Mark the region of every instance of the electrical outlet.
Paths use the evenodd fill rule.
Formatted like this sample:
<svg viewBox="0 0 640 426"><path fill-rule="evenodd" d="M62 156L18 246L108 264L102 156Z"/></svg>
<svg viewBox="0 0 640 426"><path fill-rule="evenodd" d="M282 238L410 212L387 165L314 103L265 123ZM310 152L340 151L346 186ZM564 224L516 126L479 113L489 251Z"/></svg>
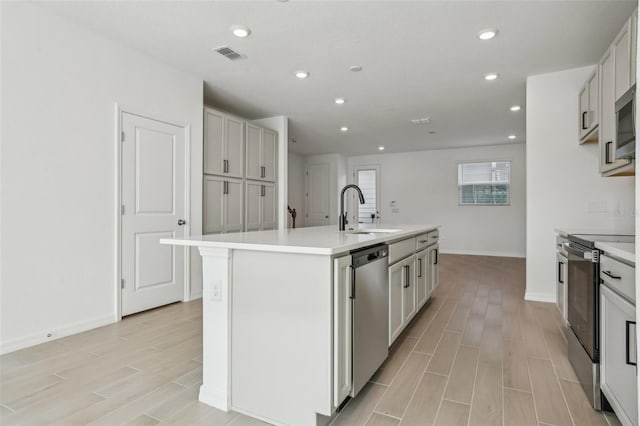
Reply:
<svg viewBox="0 0 640 426"><path fill-rule="evenodd" d="M221 299L221 282L218 280L212 282L211 293L211 297L210 297L212 301L220 301Z"/></svg>

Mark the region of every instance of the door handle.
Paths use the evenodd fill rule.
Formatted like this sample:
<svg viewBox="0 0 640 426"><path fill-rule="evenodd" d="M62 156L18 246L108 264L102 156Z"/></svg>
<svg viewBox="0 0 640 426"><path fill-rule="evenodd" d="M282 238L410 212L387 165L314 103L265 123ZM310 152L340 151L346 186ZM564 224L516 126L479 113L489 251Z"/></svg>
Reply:
<svg viewBox="0 0 640 426"><path fill-rule="evenodd" d="M179 219L177 222L178 225L181 226L186 224L186 221L183 219Z"/></svg>
<svg viewBox="0 0 640 426"><path fill-rule="evenodd" d="M352 266L354 265L349 265L349 266L351 270L351 290L350 299L355 300L356 291L355 286L355 268Z"/></svg>
<svg viewBox="0 0 640 426"><path fill-rule="evenodd" d="M617 276L612 274L611 271L602 271L604 275L605 275L613 279L620 280L621 278L621 276Z"/></svg>
<svg viewBox="0 0 640 426"><path fill-rule="evenodd" d="M563 273L562 268L563 266L563 262L558 262L558 282L562 284L564 284L564 282L562 279Z"/></svg>
<svg viewBox="0 0 640 426"><path fill-rule="evenodd" d="M625 321L626 349L626 364L637 366L637 353L635 353L636 327L636 321ZM630 354L630 349L634 349L634 353L633 360ZM631 340L630 335L631 327L633 324L633 334ZM634 343L632 345L631 342L632 338Z"/></svg>

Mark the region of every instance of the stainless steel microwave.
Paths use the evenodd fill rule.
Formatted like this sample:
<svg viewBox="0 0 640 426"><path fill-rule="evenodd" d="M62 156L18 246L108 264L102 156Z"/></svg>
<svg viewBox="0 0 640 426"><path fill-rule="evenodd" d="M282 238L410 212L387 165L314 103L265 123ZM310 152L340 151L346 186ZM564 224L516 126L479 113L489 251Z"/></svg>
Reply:
<svg viewBox="0 0 640 426"><path fill-rule="evenodd" d="M636 87L635 84L617 100L615 104L616 118L616 144L615 159L630 159L635 158L635 93Z"/></svg>

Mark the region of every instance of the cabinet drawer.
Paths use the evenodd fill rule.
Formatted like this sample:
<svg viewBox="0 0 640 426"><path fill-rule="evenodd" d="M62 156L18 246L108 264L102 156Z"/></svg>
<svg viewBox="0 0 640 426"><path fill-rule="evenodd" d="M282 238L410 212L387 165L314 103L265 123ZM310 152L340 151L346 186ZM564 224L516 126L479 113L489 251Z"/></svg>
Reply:
<svg viewBox="0 0 640 426"><path fill-rule="evenodd" d="M635 303L635 268L603 254L600 259L600 278L609 286Z"/></svg>
<svg viewBox="0 0 640 426"><path fill-rule="evenodd" d="M399 241L389 245L389 263L390 265L414 253L416 246L416 237Z"/></svg>
<svg viewBox="0 0 640 426"><path fill-rule="evenodd" d="M438 230L434 230L417 236L416 239L416 251L419 251L437 242L439 235Z"/></svg>

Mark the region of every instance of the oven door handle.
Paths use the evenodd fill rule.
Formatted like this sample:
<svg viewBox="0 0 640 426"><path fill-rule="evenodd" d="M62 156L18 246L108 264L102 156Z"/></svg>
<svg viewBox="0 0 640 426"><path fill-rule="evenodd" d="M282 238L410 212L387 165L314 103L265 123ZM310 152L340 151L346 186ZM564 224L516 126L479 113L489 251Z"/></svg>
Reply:
<svg viewBox="0 0 640 426"><path fill-rule="evenodd" d="M579 257L590 260L592 259L592 254L590 251L586 252L570 247L566 242L565 245L565 249L567 252Z"/></svg>

